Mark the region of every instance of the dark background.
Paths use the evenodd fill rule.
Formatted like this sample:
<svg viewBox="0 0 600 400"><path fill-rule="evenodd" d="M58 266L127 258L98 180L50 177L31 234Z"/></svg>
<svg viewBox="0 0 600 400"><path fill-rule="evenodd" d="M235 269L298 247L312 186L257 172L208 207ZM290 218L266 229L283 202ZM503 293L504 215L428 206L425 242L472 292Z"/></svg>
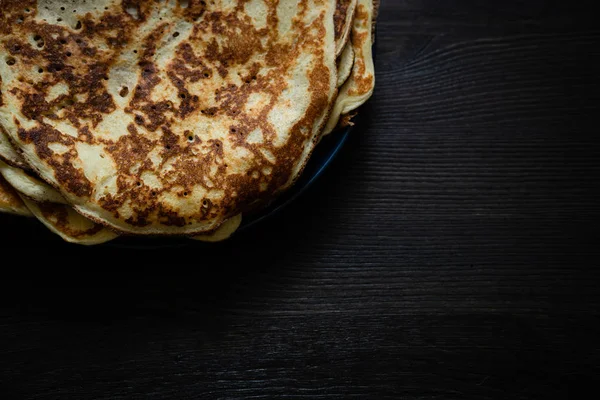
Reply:
<svg viewBox="0 0 600 400"><path fill-rule="evenodd" d="M278 398L301 399L365 398L382 399L513 399L584 398L581 393L599 378L600 338L598 239L598 118L600 35L594 15L582 2L384 0L377 29L377 89L343 151L314 187L277 217L220 245L121 251L107 246L88 249L64 245L41 228L22 227L21 220L4 216L0 266L0 399L261 399Z"/></svg>

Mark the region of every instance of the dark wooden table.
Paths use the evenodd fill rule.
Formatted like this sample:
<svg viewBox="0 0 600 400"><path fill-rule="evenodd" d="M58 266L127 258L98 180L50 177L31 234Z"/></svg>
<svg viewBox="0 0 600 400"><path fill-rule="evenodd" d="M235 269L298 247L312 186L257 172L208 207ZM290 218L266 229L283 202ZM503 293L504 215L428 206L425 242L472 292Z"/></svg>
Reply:
<svg viewBox="0 0 600 400"><path fill-rule="evenodd" d="M127 251L110 248L76 249L19 228L17 219L3 217L2 268L0 315L0 399L332 399L336 398L409 399L514 399L585 398L580 393L600 377L600 268L598 255L599 173L598 118L600 35L594 15L579 2L387 0L382 4L377 45L377 89L344 151L313 188L280 216L224 244L208 247Z"/></svg>

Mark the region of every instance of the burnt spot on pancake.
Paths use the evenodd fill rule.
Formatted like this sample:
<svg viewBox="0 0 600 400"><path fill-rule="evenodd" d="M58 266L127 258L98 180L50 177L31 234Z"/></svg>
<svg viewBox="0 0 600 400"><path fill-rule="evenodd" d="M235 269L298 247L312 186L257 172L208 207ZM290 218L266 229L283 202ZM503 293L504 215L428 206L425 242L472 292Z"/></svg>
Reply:
<svg viewBox="0 0 600 400"><path fill-rule="evenodd" d="M118 172L121 174L129 174L134 165L141 161L145 161L148 155L154 147L154 142L139 132L134 125L130 124L128 128L129 134L122 136L115 142L107 142L105 148L114 160L119 169Z"/></svg>
<svg viewBox="0 0 600 400"><path fill-rule="evenodd" d="M39 158L52 167L56 180L60 184L70 193L78 197L90 197L93 192L93 188L92 184L86 177L82 170L74 166L74 161L77 157L77 152L73 147L74 143L74 139L66 135L62 134L57 130L48 125L42 123L39 127L29 130L19 129L18 133L19 139L25 143L33 145ZM50 149L50 144L59 144L64 146L71 150L59 155Z"/></svg>
<svg viewBox="0 0 600 400"><path fill-rule="evenodd" d="M207 44L204 56L209 62L216 63L218 72L223 79L227 76L229 68L238 65L247 63L253 55L265 51L261 42L261 37L266 36L266 31L259 31L252 24L249 16L240 16L236 14L225 14L222 12L214 12L207 15L204 20L207 26L206 29L219 36L220 43L214 38Z"/></svg>

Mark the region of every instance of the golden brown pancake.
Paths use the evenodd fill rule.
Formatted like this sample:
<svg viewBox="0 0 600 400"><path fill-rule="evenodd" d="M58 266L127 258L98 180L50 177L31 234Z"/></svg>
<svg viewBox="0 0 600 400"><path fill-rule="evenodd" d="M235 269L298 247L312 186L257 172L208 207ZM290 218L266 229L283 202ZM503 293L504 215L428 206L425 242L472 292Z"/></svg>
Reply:
<svg viewBox="0 0 600 400"><path fill-rule="evenodd" d="M325 123L336 92L335 35L333 17L337 2L332 0L282 1L277 4L266 1L134 1L102 0L92 1L74 0L68 9L61 10L60 2L48 0L4 1L0 21L0 75L2 82L0 122L28 166L53 187L82 215L121 232L145 235L192 235L215 231L226 220L262 205L290 186L300 174Z"/></svg>

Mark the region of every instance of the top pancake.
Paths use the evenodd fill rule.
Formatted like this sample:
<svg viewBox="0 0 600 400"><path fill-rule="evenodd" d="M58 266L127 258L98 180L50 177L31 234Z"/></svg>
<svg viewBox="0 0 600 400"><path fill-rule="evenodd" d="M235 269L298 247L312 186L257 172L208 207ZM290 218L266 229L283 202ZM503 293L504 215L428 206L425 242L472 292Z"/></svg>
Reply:
<svg viewBox="0 0 600 400"><path fill-rule="evenodd" d="M194 234L212 231L227 219L266 202L293 183L303 167L326 120L336 89L334 13L336 4L333 0L282 0L276 6L267 1L136 1L98 0L93 2L73 1L1 1L0 30L0 75L1 79L0 122L29 165L83 215L123 232L142 234Z"/></svg>

